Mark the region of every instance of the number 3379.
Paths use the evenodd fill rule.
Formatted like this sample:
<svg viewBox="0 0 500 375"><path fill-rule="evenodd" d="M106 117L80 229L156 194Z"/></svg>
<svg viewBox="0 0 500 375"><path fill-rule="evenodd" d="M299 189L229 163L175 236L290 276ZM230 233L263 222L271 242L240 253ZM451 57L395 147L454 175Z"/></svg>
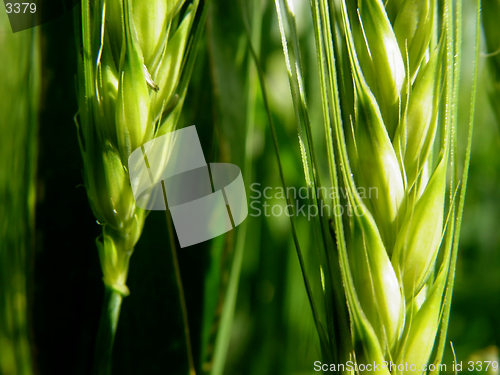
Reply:
<svg viewBox="0 0 500 375"><path fill-rule="evenodd" d="M6 9L7 13L27 13L28 11L31 13L35 13L36 11L36 4L34 3L6 3Z"/></svg>
<svg viewBox="0 0 500 375"><path fill-rule="evenodd" d="M475 362L473 361L469 361L468 364L468 370L471 371L488 371L491 364L491 369L494 371L498 371L499 367L499 363L496 361L479 361Z"/></svg>

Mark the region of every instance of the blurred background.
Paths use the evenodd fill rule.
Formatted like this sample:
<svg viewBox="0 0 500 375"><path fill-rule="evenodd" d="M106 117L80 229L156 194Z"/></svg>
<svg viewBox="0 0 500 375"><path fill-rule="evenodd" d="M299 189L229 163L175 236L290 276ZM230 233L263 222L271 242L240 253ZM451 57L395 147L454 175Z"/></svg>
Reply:
<svg viewBox="0 0 500 375"><path fill-rule="evenodd" d="M196 125L207 161L236 163L243 170L249 203L255 202L244 224L226 235L179 251L179 261L186 295L195 361L199 374L212 371L232 375L313 374L313 362L322 358L292 239L288 217L274 207L286 206L275 188L281 186L272 139L256 71L249 54L245 23L249 23L250 38L260 57L267 84L271 111L276 128L287 185L300 189L304 184L296 126L274 5L269 0L211 0L205 33L183 111L181 126ZM18 311L27 311L26 334L30 341L25 358L32 352L32 372L8 372L4 366L3 374L90 374L104 289L95 239L102 232L90 209L83 184L82 165L74 120L77 109L75 82L78 50L75 33L75 17L79 17L79 7L33 30L22 31L27 38L7 50L10 32L2 5L0 40L2 75L11 76L22 67L22 49L31 61L30 76L16 85L21 86L39 76L38 97L27 101L37 116L26 129L15 128L28 134L1 161L0 228L8 228L8 224L26 227L22 248L25 265L17 272L24 277L27 291L25 305ZM492 84L487 45L482 44L472 156L448 338L452 342L458 361L498 359L500 332L500 128L488 97ZM147 219L144 231L132 257L127 285L132 293L123 302L113 356L113 374L188 374L181 314L170 253L165 213L152 212ZM306 75L306 86L319 156L323 155L322 120L311 17L307 0L295 0ZM459 114L464 130L468 124L474 41L474 2L464 1L462 92ZM4 102L0 116L0 147L6 149L15 135L6 113L9 103L26 100L26 91L16 91L0 78L0 102ZM18 184L33 184L31 205L22 217L8 204L17 188L12 188L12 173L25 170L29 164L33 172ZM313 282L318 285L321 279L315 263L314 237L306 218L299 218L297 229ZM6 276L17 260L8 255L14 234L2 229L0 273ZM223 329L229 320L220 317L234 304L233 324ZM2 296L8 296L9 278L0 276ZM228 347L227 357L216 357L218 344ZM7 356L7 341L0 339L0 356ZM443 363L451 364L454 358L449 345ZM268 215L256 213L266 202ZM269 187L268 199L258 193ZM308 203L297 195L297 205ZM1 306L6 311L9 306L5 301Z"/></svg>

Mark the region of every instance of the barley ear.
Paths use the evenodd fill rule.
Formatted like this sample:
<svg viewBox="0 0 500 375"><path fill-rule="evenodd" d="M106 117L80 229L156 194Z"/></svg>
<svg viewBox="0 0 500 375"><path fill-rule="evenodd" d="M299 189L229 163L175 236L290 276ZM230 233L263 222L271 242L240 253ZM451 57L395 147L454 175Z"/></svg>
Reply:
<svg viewBox="0 0 500 375"><path fill-rule="evenodd" d="M82 33L83 45L79 67L79 108L78 123L80 147L83 159L85 184L92 209L103 231L97 242L106 292L95 358L95 374L108 374L110 370L111 354L122 298L129 293L126 283L130 256L140 237L144 224L146 213L136 205L128 171L128 161L131 153L155 137L162 126L167 123L171 130L175 130L182 106L182 100L169 108L176 116L169 116L165 111L167 102L178 94L185 95L195 54L187 55L186 47L191 39L194 51L201 32L201 22L197 25L196 38L189 39L199 1L192 1L184 13L179 12L185 1L158 0L151 3L132 0L96 0L82 2Z"/></svg>

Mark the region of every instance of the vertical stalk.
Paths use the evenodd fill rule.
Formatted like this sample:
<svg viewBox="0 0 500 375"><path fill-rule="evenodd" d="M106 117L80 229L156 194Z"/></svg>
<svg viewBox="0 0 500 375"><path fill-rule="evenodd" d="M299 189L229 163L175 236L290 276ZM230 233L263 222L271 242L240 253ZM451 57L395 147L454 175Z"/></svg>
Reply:
<svg viewBox="0 0 500 375"><path fill-rule="evenodd" d="M171 216L169 211L168 204L164 183L162 180L162 190L166 208L166 216L170 242L170 246L172 254L173 265L175 270L176 282L178 290L182 313L187 354L188 358L189 370L189 375L196 375L190 335L189 323L187 307L183 285L179 265L176 246L174 239L174 233Z"/></svg>
<svg viewBox="0 0 500 375"><path fill-rule="evenodd" d="M108 286L105 286L105 290L100 322L97 337L96 348L94 360L94 375L111 375L112 353L113 345L118 323L121 306L123 298L122 294Z"/></svg>

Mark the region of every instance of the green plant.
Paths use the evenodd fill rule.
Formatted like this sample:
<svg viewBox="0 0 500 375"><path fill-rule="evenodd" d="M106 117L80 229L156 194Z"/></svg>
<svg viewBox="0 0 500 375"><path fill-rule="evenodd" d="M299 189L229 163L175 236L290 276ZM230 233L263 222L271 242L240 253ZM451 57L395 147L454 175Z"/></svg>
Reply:
<svg viewBox="0 0 500 375"><path fill-rule="evenodd" d="M318 154L313 139L313 129L305 89L303 66L293 4L287 0L275 2L296 117L305 178L313 205L319 208L326 199L332 207L331 216L324 215L313 223L317 230L322 282L320 300L314 295L292 220L292 229L325 362L339 364L352 360L360 364L391 362L396 365L415 364L415 370L381 369L386 373L423 373L422 365L439 364L442 359L449 316L470 155L480 29L476 29L476 49L474 78L466 153L461 160L459 152L457 106L460 77L462 18L460 1L389 1L385 6L381 0L338 1L310 0L316 44L330 185L334 192L331 197L322 196ZM463 162L463 171L457 166Z"/></svg>
<svg viewBox="0 0 500 375"><path fill-rule="evenodd" d="M0 55L2 56L4 72L0 77L0 159L2 164L0 170L0 203L2 210L0 218L0 373L7 375L32 375L32 366L28 317L28 287L30 276L30 253L33 248L36 195L36 161L37 151L38 113L40 97L40 67L38 33L35 29L12 33L7 15L3 10L0 14Z"/></svg>
<svg viewBox="0 0 500 375"><path fill-rule="evenodd" d="M96 348L95 371L100 374L109 373L111 364L111 354L122 298L129 294L126 282L130 257L141 234L147 212L136 206L128 176L128 158L133 151L155 137L176 129L180 115L193 65L204 17L200 18L194 27L199 4L198 0L187 2L183 0L160 0L152 2L129 0L99 0L82 2L82 46L79 64L79 113L77 117L80 146L84 164L84 176L88 197L95 216L103 229L103 234L96 241L99 253L105 287L105 297ZM191 373L195 372L190 346L187 316L174 245L172 247L183 309Z"/></svg>

